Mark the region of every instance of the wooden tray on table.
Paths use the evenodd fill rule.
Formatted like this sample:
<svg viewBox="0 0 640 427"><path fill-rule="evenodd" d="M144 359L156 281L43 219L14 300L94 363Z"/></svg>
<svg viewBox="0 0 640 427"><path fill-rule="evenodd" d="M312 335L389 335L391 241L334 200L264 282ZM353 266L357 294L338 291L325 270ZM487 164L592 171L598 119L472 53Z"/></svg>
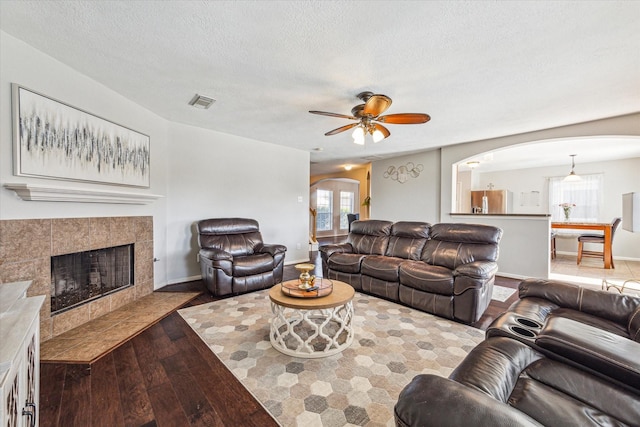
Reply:
<svg viewBox="0 0 640 427"><path fill-rule="evenodd" d="M301 283L299 279L292 280L283 282L281 285L282 293L288 296L300 298L317 298L329 295L333 290L333 283L331 280L322 278L316 278L314 284L317 289L311 290L301 289L300 287Z"/></svg>

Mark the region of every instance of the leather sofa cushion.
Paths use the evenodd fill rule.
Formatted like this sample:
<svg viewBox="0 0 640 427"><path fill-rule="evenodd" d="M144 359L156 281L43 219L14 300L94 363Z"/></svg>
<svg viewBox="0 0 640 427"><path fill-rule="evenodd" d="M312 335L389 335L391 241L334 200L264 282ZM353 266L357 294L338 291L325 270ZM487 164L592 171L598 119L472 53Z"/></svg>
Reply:
<svg viewBox="0 0 640 427"><path fill-rule="evenodd" d="M586 313L566 308L558 308L549 315L548 322L557 318L563 318L570 319L574 321L612 333L623 337L628 338L627 329L621 325L609 320Z"/></svg>
<svg viewBox="0 0 640 427"><path fill-rule="evenodd" d="M217 218L199 221L197 225L199 244L200 248L224 250L234 256L250 255L255 252L257 247L261 246L263 242L257 220L241 218Z"/></svg>
<svg viewBox="0 0 640 427"><path fill-rule="evenodd" d="M399 279L401 284L408 287L431 293L443 295L453 295L454 291L454 279L453 272L448 268L426 264L420 261L405 261L400 265L399 272Z"/></svg>
<svg viewBox="0 0 640 427"><path fill-rule="evenodd" d="M502 230L496 227L472 224L451 224L444 223L432 225L430 232L430 239L425 246L420 259L429 264L443 266L452 270L461 265L476 261L497 261L498 255L498 244L502 235Z"/></svg>
<svg viewBox="0 0 640 427"><path fill-rule="evenodd" d="M272 256L268 254L256 254L252 255L235 257L233 263L233 277L239 277L248 276L272 271L274 267L274 261Z"/></svg>
<svg viewBox="0 0 640 427"><path fill-rule="evenodd" d="M391 230L392 222L379 220L369 220L365 221L354 221L351 226L351 230L347 239L347 243L351 244L354 253L360 254L383 255L387 247Z"/></svg>
<svg viewBox="0 0 640 427"><path fill-rule="evenodd" d="M402 221L393 224L389 241L385 254L387 256L415 260L419 260L423 249L429 237L429 231L430 227L429 223L419 222Z"/></svg>
<svg viewBox="0 0 640 427"><path fill-rule="evenodd" d="M536 345L596 371L640 390L640 364L638 360L640 353L640 343L619 336L604 330L563 317L552 317L546 324L535 340Z"/></svg>
<svg viewBox="0 0 640 427"><path fill-rule="evenodd" d="M435 240L455 242L497 245L502 237L502 229L495 227L486 225L455 223L442 223L431 226L430 238Z"/></svg>
<svg viewBox="0 0 640 427"><path fill-rule="evenodd" d="M361 265L363 258L366 256L362 254L340 253L335 253L328 259L327 264L330 270L333 270L344 273L360 273L361 269Z"/></svg>
<svg viewBox="0 0 640 427"><path fill-rule="evenodd" d="M365 275L389 282L399 282L399 267L406 259L384 256L377 256L374 255L370 256L366 256L362 261L361 270L361 274Z"/></svg>

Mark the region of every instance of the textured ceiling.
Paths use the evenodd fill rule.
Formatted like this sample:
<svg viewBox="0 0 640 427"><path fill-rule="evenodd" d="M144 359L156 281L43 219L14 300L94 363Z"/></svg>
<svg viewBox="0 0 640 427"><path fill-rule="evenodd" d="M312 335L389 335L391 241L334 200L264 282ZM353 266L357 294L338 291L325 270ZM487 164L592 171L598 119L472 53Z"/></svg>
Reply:
<svg viewBox="0 0 640 427"><path fill-rule="evenodd" d="M333 165L364 163L366 159L554 127L640 111L640 2L632 1L507 1L367 1L1 1L0 6L0 28L169 120L311 152L312 173L328 172ZM388 113L417 112L430 114L433 120L423 125L389 125L391 136L379 144L353 145L349 132L327 137L323 133L351 122L344 119L311 115L308 109L347 114L359 102L355 95L364 90L385 94L394 99ZM197 93L215 98L217 102L208 110L195 109L187 103Z"/></svg>

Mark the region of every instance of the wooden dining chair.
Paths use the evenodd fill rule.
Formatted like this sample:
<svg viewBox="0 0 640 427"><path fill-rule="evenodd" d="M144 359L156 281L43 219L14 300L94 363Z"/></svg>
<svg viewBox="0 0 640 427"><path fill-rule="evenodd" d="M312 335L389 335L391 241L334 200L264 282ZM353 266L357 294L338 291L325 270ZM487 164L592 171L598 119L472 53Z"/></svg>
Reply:
<svg viewBox="0 0 640 427"><path fill-rule="evenodd" d="M556 242L557 232L552 230L550 234L550 247L551 259L555 259L556 257Z"/></svg>
<svg viewBox="0 0 640 427"><path fill-rule="evenodd" d="M583 256L590 257L596 257L604 259L604 234L583 234L578 237L578 251L577 264L580 264ZM602 251L593 251L583 250L584 243L602 244L603 247ZM611 240L611 244L612 246L615 233L623 218L617 217L612 221ZM611 263L611 267L615 268L612 256Z"/></svg>

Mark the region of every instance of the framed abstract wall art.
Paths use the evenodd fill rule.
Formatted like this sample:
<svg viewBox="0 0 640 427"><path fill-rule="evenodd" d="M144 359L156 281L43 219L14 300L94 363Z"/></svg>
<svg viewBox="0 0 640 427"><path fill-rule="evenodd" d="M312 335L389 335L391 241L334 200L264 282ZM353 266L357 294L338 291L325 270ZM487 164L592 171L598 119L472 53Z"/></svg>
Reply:
<svg viewBox="0 0 640 427"><path fill-rule="evenodd" d="M14 175L25 176L149 188L150 184L150 140L148 136L13 83L12 89L14 156Z"/></svg>

